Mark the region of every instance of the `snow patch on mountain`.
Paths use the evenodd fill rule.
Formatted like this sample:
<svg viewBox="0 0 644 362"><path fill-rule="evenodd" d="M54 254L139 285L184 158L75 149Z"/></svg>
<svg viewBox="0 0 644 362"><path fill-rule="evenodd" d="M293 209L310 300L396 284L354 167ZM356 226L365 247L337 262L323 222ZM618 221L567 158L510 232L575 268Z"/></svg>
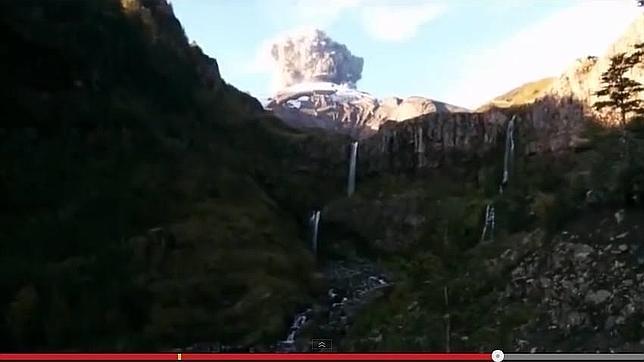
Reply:
<svg viewBox="0 0 644 362"><path fill-rule="evenodd" d="M381 100L369 93L358 90L350 84L339 84L331 82L308 81L295 84L283 89L265 103L265 108L272 111L290 125L299 128L323 128L350 135L358 139L366 138L375 133L379 129L380 125L388 121L402 121L430 113L470 112L467 109L432 100L424 97L410 97L405 99L394 97L386 98Z"/></svg>

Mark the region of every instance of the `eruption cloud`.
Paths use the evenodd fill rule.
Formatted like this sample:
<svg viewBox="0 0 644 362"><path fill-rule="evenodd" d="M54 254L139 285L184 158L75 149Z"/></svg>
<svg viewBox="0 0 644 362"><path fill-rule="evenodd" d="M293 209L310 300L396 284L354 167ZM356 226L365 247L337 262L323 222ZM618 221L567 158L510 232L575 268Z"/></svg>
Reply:
<svg viewBox="0 0 644 362"><path fill-rule="evenodd" d="M327 34L320 30L311 30L288 36L272 44L270 50L271 56L277 67L277 85L281 88L308 81L320 81L346 85L354 89L357 81L361 79L364 62L363 58L355 56L350 52L346 46L331 39Z"/></svg>

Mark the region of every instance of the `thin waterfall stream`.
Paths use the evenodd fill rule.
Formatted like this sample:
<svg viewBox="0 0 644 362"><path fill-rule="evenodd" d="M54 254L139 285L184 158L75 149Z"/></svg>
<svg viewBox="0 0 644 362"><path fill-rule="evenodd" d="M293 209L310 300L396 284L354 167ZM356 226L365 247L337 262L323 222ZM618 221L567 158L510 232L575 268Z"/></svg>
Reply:
<svg viewBox="0 0 644 362"><path fill-rule="evenodd" d="M504 156L503 170L502 179L501 183L499 187L499 193L502 194L509 181L509 174L514 160L515 138L514 132L515 128L515 122L516 116L513 116L508 123L506 127L506 138Z"/></svg>
<svg viewBox="0 0 644 362"><path fill-rule="evenodd" d="M356 166L358 147L358 142L352 142L351 147L349 167L348 181L347 188L347 193L349 197L355 192L356 174Z"/></svg>
<svg viewBox="0 0 644 362"><path fill-rule="evenodd" d="M320 210L315 210L311 215L309 221L311 228L311 249L314 255L317 256L318 244L319 227L320 217Z"/></svg>
<svg viewBox="0 0 644 362"><path fill-rule="evenodd" d="M499 185L499 194L502 195L509 182L510 173L514 163L515 139L515 129L516 115L513 115L506 125L504 154L503 163L503 171L501 181ZM496 220L494 203L488 203L485 210L484 223L480 241L490 240L494 240L494 229Z"/></svg>
<svg viewBox="0 0 644 362"><path fill-rule="evenodd" d="M417 158L417 167L422 168L424 165L424 159L425 147L423 137L423 130L422 126L419 126L414 134L415 154L416 152Z"/></svg>
<svg viewBox="0 0 644 362"><path fill-rule="evenodd" d="M489 237L490 240L493 240L494 236L495 218L495 210L493 204L489 204L486 206L485 217L485 221L480 241L485 241Z"/></svg>

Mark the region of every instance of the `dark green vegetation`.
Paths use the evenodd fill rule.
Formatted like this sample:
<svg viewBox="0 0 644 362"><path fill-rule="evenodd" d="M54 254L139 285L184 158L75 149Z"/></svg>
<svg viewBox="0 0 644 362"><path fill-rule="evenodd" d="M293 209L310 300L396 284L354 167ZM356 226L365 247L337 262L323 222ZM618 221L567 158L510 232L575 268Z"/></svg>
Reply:
<svg viewBox="0 0 644 362"><path fill-rule="evenodd" d="M528 351L531 346L539 346L539 351L562 349L619 347L629 343L640 343L640 337L626 326L613 332L594 312L593 316L601 321L599 329L593 329L592 321L568 322L571 309L587 307L563 295L556 296L563 309L544 308L538 288L526 288L534 293L521 295L514 283L521 283L527 265L539 265L547 271L562 248L561 235L572 235L564 230L574 230L577 245L592 249L589 245L615 239L615 235L638 235L644 203L644 134L640 112L641 96L635 83L609 77L616 72L623 76L628 67L642 66L641 53L635 52L626 67L617 57L612 64L626 69L610 70L604 75L605 93L613 101L602 105L612 107L630 122L622 122L622 129L606 128L588 118L585 134L580 135L589 142L582 148L559 153L523 154L524 140L516 139L517 152L510 174L510 182L501 195L498 191L503 165L503 146L500 141L497 150L470 164L454 162L436 171L410 175L383 174L374 179L362 179L357 195L341 208L359 210L366 204L397 210L396 201L410 196L416 202L391 224L385 235L394 235L381 257L397 275L397 286L389 297L380 301L360 316L343 345L345 349L391 351L427 350L488 351L497 348ZM486 204L494 204L496 211L495 241L479 243ZM611 234L613 213L621 208L634 224ZM354 218L344 230L374 230L381 220L370 226ZM597 265L618 265L613 253L596 259ZM575 333L565 334L572 327L580 328L588 339L574 339ZM525 114L527 105L506 109L507 114ZM555 276L564 280L588 277L570 272ZM633 236L635 243L622 246L638 249L642 241ZM641 264L627 264L625 268L641 272ZM562 327L562 336L547 340L559 330L558 322ZM626 159L623 146L624 134L628 135ZM624 297L619 291L614 293L615 301ZM590 285L602 279L591 275ZM618 93L622 82L629 88ZM613 266L611 272L618 274L620 269ZM612 310L616 306L608 305L604 310ZM555 323L555 332L547 332ZM414 222L397 222L406 219Z"/></svg>
<svg viewBox="0 0 644 362"><path fill-rule="evenodd" d="M295 132L262 112L259 102L220 80L216 62L204 55L198 47L189 45L181 27L165 1L76 1L0 1L2 99L0 141L0 350L139 350L177 347L204 340L256 344L273 341L282 334L295 308L317 295L321 288L308 250L305 218L309 210L340 191L345 179L337 168L343 161L343 139Z"/></svg>
<svg viewBox="0 0 644 362"><path fill-rule="evenodd" d="M501 147L476 173L470 164L469 171L456 165L435 175L425 175L420 179L389 175L377 180L363 180L362 187L353 201L358 209L362 203L375 198L384 205L406 193L413 193L423 207L411 212L426 221L419 237L410 244L400 240L400 251L383 253L380 258L396 273L397 285L392 294L361 314L344 344L344 348L357 351L369 350L388 351L428 350L487 351L497 348L513 350L521 328L538 316L536 305L520 300L510 303L501 300L512 278L511 272L523 258L540 250L546 250L553 236L573 223L583 230L591 230L598 225L586 216L600 210L641 209L644 196L643 164L644 138L640 128L632 123L635 164L625 170L622 165L619 143L621 131L591 127L586 136L592 141L585 150L576 153L553 155L518 155L509 185L503 195L498 194L503 155ZM495 241L479 243L486 204L493 201L496 209ZM552 352L560 341L552 341ZM404 228L395 232L405 234ZM445 288L448 295L447 303L444 294ZM448 325L450 338L446 337Z"/></svg>
<svg viewBox="0 0 644 362"><path fill-rule="evenodd" d="M631 136L633 130L637 133L644 121L644 102L640 93L644 90L644 85L628 76L628 72L644 63L644 42L634 46L633 52L627 53L618 53L611 58L610 66L602 75L603 86L596 94L604 99L592 105L597 109L611 108L619 114L619 125L622 131L621 141L622 159L619 163L621 178L637 178L642 172L639 150L638 139ZM627 200L631 199L638 190L624 189Z"/></svg>
<svg viewBox="0 0 644 362"><path fill-rule="evenodd" d="M626 214L641 215L644 198L644 136L640 122L629 122L631 163L624 164L620 145L621 131L590 124L584 136L590 143L575 152L528 155L517 152L508 187L499 195L498 188L502 172L503 146L476 164L452 164L433 172L416 175L382 175L378 179L362 180L360 192L342 208L359 210L364 203L395 207L395 201L411 194L420 207L405 210L410 218L421 220L417 237L410 241L404 237L411 234L404 224L391 223L389 233L398 236L398 251L389 249L380 257L397 275L397 286L393 293L362 314L350 332L343 348L354 350L402 351L413 350L454 351L474 350L487 351L498 348L514 351L523 331L529 330L541 312L533 299L504 300L515 276L510 273L527 257L541 253L548 255L552 238L573 225L587 233L600 225L592 214L601 211L611 216L615 210L626 209ZM487 203L494 203L496 211L496 226L494 241L479 243L484 218L483 214ZM577 347L582 344L563 338L543 343L553 352L560 343L568 348ZM371 227L352 221L355 230L371 230L383 221L376 221ZM517 150L522 149L521 139L517 139ZM641 220L633 222L641 226Z"/></svg>

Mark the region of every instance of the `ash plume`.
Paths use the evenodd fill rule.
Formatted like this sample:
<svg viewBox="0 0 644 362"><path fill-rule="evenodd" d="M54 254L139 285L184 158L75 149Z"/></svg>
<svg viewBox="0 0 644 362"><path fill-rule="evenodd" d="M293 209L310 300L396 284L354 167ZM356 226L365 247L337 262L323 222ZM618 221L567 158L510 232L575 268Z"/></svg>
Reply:
<svg viewBox="0 0 644 362"><path fill-rule="evenodd" d="M334 41L321 30L313 30L289 36L271 45L271 55L277 66L277 78L278 86L285 87L295 84L308 81L322 81L340 84L346 84L351 87L355 88L356 83L361 77L364 60L352 54L345 45Z"/></svg>

